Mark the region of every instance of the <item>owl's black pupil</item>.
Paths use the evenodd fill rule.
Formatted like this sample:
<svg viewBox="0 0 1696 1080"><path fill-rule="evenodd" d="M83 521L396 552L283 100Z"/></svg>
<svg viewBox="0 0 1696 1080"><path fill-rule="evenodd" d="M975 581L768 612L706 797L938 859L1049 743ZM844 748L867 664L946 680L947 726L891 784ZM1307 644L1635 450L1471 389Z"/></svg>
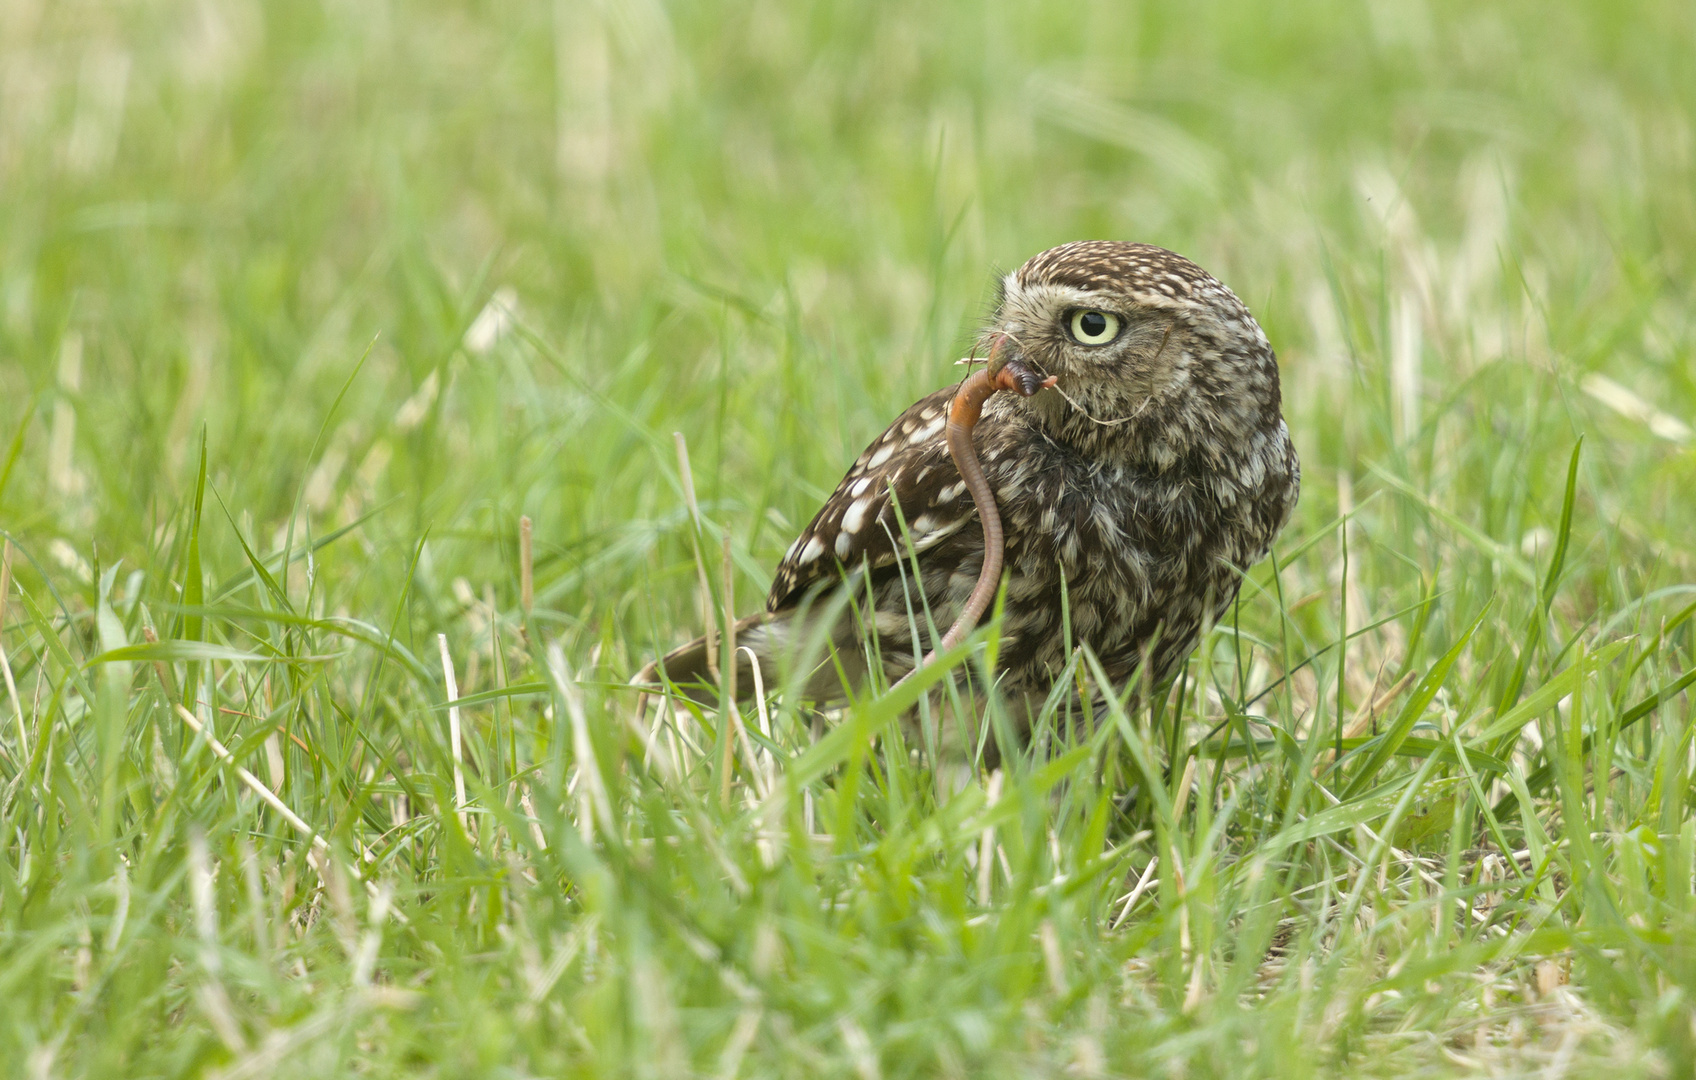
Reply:
<svg viewBox="0 0 1696 1080"><path fill-rule="evenodd" d="M1107 321L1104 315L1098 312L1091 311L1083 314L1079 320L1079 327L1084 336L1094 338L1104 333L1107 327Z"/></svg>

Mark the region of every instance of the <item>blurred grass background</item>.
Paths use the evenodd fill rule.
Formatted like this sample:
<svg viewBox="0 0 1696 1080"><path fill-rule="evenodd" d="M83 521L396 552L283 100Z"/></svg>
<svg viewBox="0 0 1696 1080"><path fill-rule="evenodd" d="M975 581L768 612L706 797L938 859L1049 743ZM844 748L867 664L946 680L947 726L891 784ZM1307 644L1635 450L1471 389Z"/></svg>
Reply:
<svg viewBox="0 0 1696 1080"><path fill-rule="evenodd" d="M1696 9L1685 3L750 3L71 3L0 0L0 522L12 550L0 635L11 674L0 727L0 1056L9 1075L1173 1076L1687 1072L1696 1050L1691 743L1692 456ZM1295 522L1162 720L1129 717L1080 749L1045 747L952 795L891 727L894 702L863 703L822 743L789 703L743 740L726 805L719 754L735 723L709 710L671 775L655 765L613 683L701 627L694 540L670 433L687 437L709 563L729 535L738 607L753 610L782 551L862 446L913 398L952 379L1000 271L1055 243L1093 237L1151 241L1196 258L1244 297L1277 347L1306 484ZM463 710L471 808L456 812L439 632L465 696L518 686ZM185 725L181 702L325 841L316 849ZM535 520L536 607L519 607L518 517ZM1364 717L1342 769L1327 771L1333 720Z"/></svg>

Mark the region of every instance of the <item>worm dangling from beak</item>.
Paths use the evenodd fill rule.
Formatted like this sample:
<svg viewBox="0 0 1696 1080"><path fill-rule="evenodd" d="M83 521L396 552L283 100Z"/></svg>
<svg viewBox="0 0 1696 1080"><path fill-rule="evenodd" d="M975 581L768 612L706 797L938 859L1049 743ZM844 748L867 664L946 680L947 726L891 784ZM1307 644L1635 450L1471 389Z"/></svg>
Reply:
<svg viewBox="0 0 1696 1080"><path fill-rule="evenodd" d="M998 586L1004 558L1004 533L994 493L977 458L972 437L986 401L997 392L1007 390L1028 398L1056 384L1057 376L1040 377L1017 358L1007 358L1002 354L1007 335L996 333L991 346L986 368L971 374L961 383L952 404L946 428L946 444L978 511L984 534L984 554L979 579L957 619L944 635L938 647L924 657L927 664L941 651L947 651L974 631Z"/></svg>

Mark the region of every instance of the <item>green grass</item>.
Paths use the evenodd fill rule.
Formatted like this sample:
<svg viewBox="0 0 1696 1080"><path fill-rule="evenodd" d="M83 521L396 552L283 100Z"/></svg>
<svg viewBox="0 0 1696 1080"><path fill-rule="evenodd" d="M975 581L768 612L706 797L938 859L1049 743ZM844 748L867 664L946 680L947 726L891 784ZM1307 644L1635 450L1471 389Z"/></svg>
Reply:
<svg viewBox="0 0 1696 1080"><path fill-rule="evenodd" d="M1034 1076L1687 1075L1696 1063L1696 803L1691 794L1696 374L1696 9L1678 0L1607 3L829 4L38 4L0 4L0 521L12 550L0 632L0 1067L7 1076ZM696 547L671 433L687 436L710 576L729 537L737 608L754 609L783 550L861 447L917 395L951 380L1000 267L1084 236L1147 240L1190 254L1240 292L1275 342L1307 483L1295 520L1165 706L1067 737L1053 724L995 780L929 756L943 694L903 733L904 698L874 696L819 725L779 695L730 747L718 709L648 743L621 684L645 658L702 630ZM439 633L465 697L459 810ZM184 718L182 704L319 842L266 803ZM520 607L518 521L535 521L535 606ZM1364 722L1333 768L1339 723Z"/></svg>

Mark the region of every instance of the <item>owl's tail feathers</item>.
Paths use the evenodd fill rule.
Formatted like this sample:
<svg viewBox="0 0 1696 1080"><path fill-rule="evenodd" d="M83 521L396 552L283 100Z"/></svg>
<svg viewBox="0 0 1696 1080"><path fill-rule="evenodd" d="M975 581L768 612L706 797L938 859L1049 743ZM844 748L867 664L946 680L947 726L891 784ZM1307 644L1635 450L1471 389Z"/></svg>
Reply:
<svg viewBox="0 0 1696 1080"><path fill-rule="evenodd" d="M723 644L721 635L716 633L697 638L648 663L630 682L651 691L662 685L662 677L684 696L703 705L715 705L721 698L720 680ZM772 615L767 612L759 612L736 621L735 693L738 700L751 697L755 690L753 664L744 648L751 650L763 666L762 677L770 677L771 636L767 631ZM637 714L639 720L645 719L649 694L645 693L638 699Z"/></svg>

